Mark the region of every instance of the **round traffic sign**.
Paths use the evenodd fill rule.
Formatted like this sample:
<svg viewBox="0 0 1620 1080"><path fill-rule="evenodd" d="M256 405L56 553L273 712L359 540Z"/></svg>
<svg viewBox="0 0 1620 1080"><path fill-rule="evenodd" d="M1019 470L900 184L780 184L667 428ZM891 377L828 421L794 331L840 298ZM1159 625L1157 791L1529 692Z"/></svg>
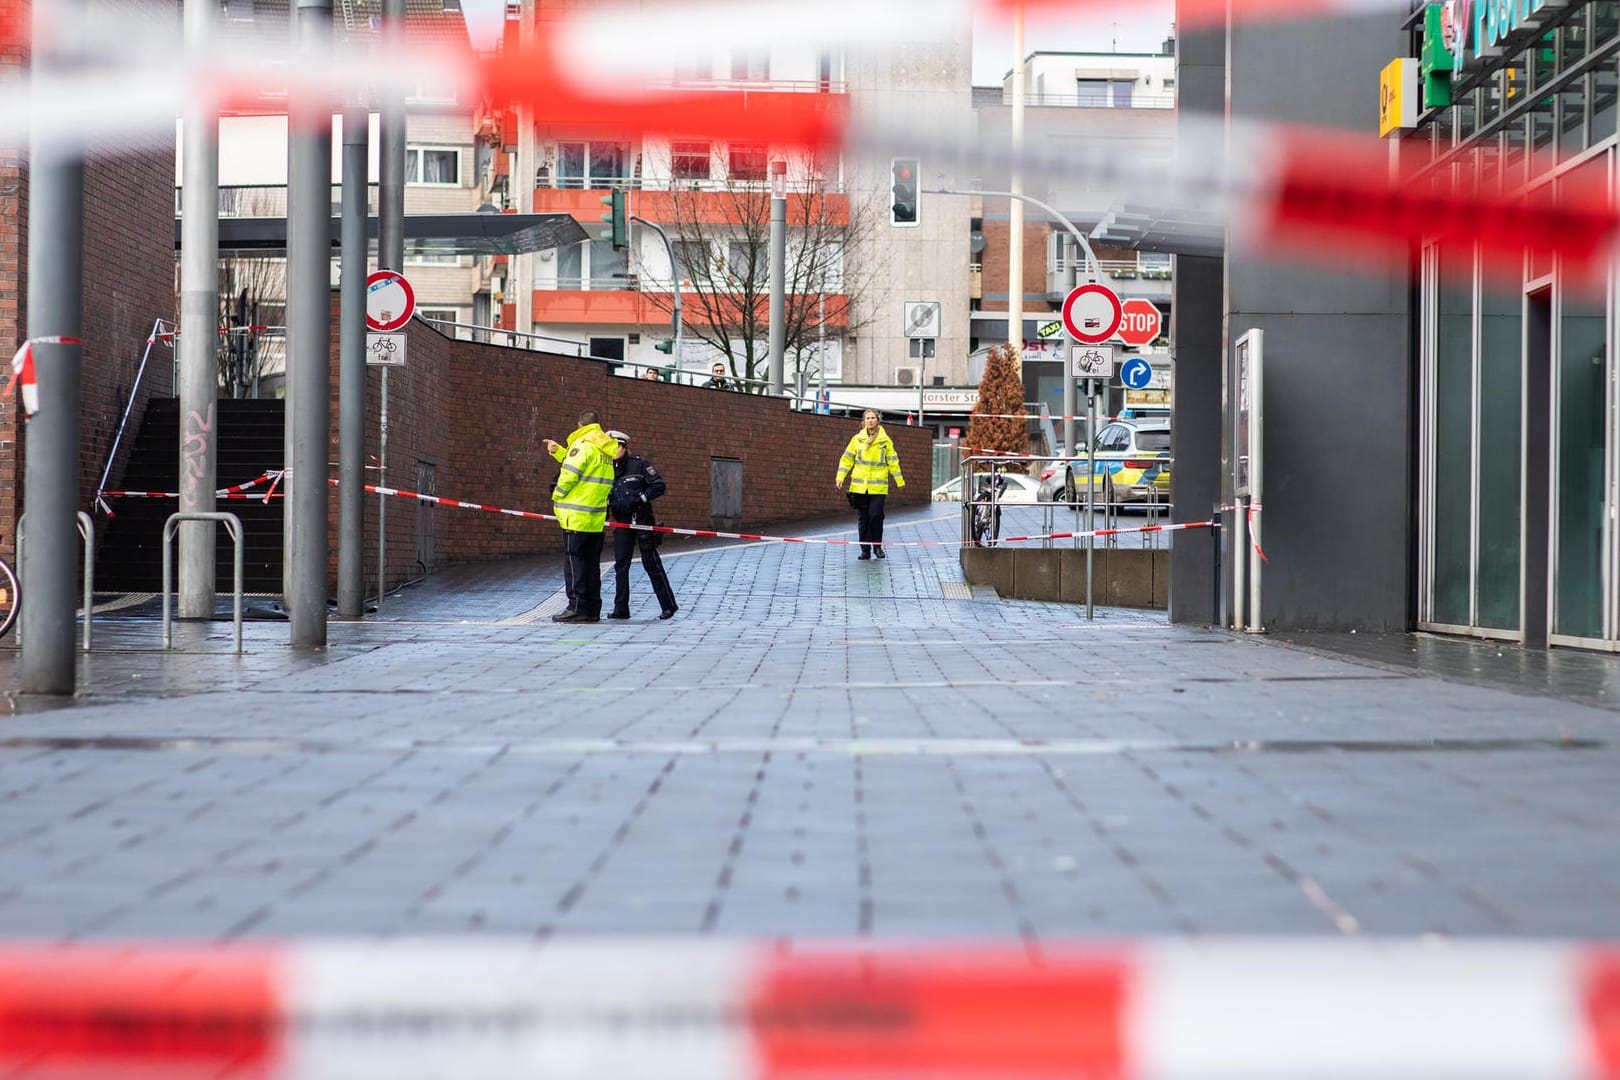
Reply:
<svg viewBox="0 0 1620 1080"><path fill-rule="evenodd" d="M1128 346L1138 348L1148 345L1159 336L1162 319L1160 311L1153 303L1145 299L1134 298L1124 302L1119 337Z"/></svg>
<svg viewBox="0 0 1620 1080"><path fill-rule="evenodd" d="M368 275L366 289L366 316L368 329L378 332L387 332L402 328L413 317L415 304L414 292L404 276L392 270L380 270Z"/></svg>
<svg viewBox="0 0 1620 1080"><path fill-rule="evenodd" d="M1142 390L1148 388L1153 378L1153 373L1151 365L1141 357L1131 357L1121 367L1119 373L1121 381L1126 388L1134 390Z"/></svg>
<svg viewBox="0 0 1620 1080"><path fill-rule="evenodd" d="M1065 328L1073 340L1086 344L1099 344L1111 338L1118 330L1124 314L1119 296L1107 287L1096 283L1088 283L1077 287L1068 294L1062 306L1062 318Z"/></svg>

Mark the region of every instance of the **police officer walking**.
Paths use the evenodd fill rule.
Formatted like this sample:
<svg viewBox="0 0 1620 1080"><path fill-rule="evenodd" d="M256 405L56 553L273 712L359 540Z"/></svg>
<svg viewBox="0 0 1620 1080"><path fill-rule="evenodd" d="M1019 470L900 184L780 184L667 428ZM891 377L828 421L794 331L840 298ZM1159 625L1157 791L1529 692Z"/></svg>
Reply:
<svg viewBox="0 0 1620 1080"><path fill-rule="evenodd" d="M665 493L666 483L651 463L628 452L628 435L619 431L607 431L607 436L619 444L613 465L614 479L608 505L610 517L614 523L652 525L656 522L650 502ZM629 569L634 548L639 547L642 564L661 607L660 619L670 619L679 608L657 549L662 535L648 530L618 528L614 530L615 602L608 618L629 619Z"/></svg>

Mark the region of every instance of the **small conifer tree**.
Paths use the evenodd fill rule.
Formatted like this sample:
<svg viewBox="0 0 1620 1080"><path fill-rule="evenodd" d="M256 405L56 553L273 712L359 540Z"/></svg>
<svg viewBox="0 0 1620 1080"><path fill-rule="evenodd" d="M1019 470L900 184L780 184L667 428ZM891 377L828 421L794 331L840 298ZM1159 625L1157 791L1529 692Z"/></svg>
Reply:
<svg viewBox="0 0 1620 1080"><path fill-rule="evenodd" d="M977 402L970 417L964 456L982 455L987 452L1002 453L1024 453L1028 450L1027 420L1008 417L1024 413L1024 392L1014 347L1009 343L992 348L988 355ZM1008 462L1002 471L1025 472L1025 462Z"/></svg>

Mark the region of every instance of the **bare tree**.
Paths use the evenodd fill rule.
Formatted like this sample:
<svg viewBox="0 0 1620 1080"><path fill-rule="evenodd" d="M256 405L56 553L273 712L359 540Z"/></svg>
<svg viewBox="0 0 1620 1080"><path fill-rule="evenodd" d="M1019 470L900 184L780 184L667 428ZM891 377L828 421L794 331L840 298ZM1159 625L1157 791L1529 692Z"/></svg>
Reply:
<svg viewBox="0 0 1620 1080"><path fill-rule="evenodd" d="M233 399L256 396L262 376L285 369L284 337L280 333L268 334L257 328L284 323L286 288L286 259L255 254L229 256L219 261L218 282L219 310L216 361L219 385L224 395ZM284 213L284 197L272 190L236 189L222 193L222 205L228 198L234 214L251 217Z"/></svg>
<svg viewBox="0 0 1620 1080"><path fill-rule="evenodd" d="M769 257L771 195L765 182L731 179L700 189L679 179L671 186L669 231L676 250L675 277L682 287L684 333L710 346L736 377L751 380L746 387L759 392L768 373L770 272ZM789 379L816 376L822 336L835 338L855 332L865 323L856 315L879 267L850 267L844 258L850 239L871 228L876 214L835 192L818 173L801 163L790 173L786 212L786 278L784 286L784 357ZM649 292L651 302L667 311L672 307L668 293Z"/></svg>

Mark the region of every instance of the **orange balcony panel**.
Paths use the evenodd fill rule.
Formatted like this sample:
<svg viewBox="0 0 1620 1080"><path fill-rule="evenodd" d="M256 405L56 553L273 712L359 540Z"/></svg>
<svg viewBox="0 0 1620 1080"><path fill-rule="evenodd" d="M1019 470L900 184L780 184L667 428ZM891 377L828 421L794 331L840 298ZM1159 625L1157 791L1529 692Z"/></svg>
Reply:
<svg viewBox="0 0 1620 1080"><path fill-rule="evenodd" d="M735 194L723 191L690 191L675 193L664 191L643 191L633 193L631 199L632 212L653 221L662 222L696 219L703 224L724 224L738 220ZM830 193L813 196L804 194L790 193L787 199L786 211L788 227L811 220L820 221L824 213L830 225L847 225L849 220L849 200L847 195ZM681 203L680 213L676 209L677 199Z"/></svg>
<svg viewBox="0 0 1620 1080"><path fill-rule="evenodd" d="M565 213L574 216L578 221L600 227L600 217L608 208L599 201L606 194L607 190L536 188L534 195L534 213Z"/></svg>
<svg viewBox="0 0 1620 1080"><path fill-rule="evenodd" d="M738 220L733 194L715 191L680 192L681 212L676 214L675 196L667 191L630 191L629 206L631 213L659 223L696 219L703 224L722 225ZM539 213L568 213L586 225L596 225L605 209L600 200L608 189L568 189L536 188L534 198L534 212ZM847 225L849 220L849 199L844 193L812 196L790 194L787 201L787 219L789 227L810 220L820 220L823 212L831 225Z"/></svg>
<svg viewBox="0 0 1620 1080"><path fill-rule="evenodd" d="M499 307L497 326L509 329L516 329L516 303L502 303Z"/></svg>
<svg viewBox="0 0 1620 1080"><path fill-rule="evenodd" d="M645 294L634 291L598 291L536 290L533 295L533 318L536 323L577 323L595 325L638 325L651 322L668 322L669 315L649 302Z"/></svg>

